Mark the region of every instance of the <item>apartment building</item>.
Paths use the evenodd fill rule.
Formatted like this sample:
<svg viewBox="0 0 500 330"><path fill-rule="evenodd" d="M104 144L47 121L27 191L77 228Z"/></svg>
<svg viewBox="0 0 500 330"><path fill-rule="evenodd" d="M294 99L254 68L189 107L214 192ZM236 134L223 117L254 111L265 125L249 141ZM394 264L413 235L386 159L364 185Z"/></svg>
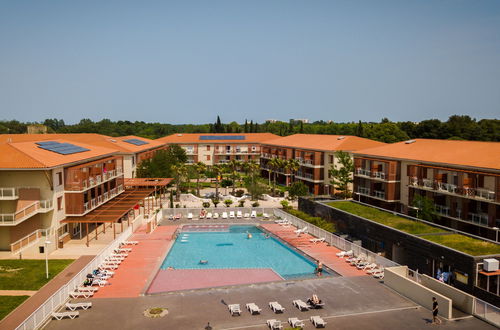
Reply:
<svg viewBox="0 0 500 330"><path fill-rule="evenodd" d="M178 144L185 150L188 157L187 163L190 164L198 162L202 162L208 165L222 164L227 163L231 160L246 161L254 160L258 162L261 154L261 145L266 141L278 138L277 135L270 133L248 133L234 134L228 133L206 134L178 133L155 140L161 143L169 145Z"/></svg>
<svg viewBox="0 0 500 330"><path fill-rule="evenodd" d="M277 172L277 183L284 185L289 185L293 175L294 180L299 180L308 186L310 193L317 195L320 194L332 194L334 190L330 183L329 170L333 164L337 164L337 160L335 156L335 151L343 151L351 153L357 150L380 146L386 144L379 142L354 136L327 135L309 134L297 134L283 137L262 143L261 165L262 175L266 177L269 175L269 171ZM269 162L274 158L279 158L284 160L293 159L297 159L300 164L300 168L295 174L285 169L272 169Z"/></svg>
<svg viewBox="0 0 500 330"><path fill-rule="evenodd" d="M39 135L0 135L0 251L14 251L21 247L17 244L25 239L34 240L46 236L56 236L62 240L66 240L80 233L81 227L71 224L63 224L62 221L68 217L87 214L123 192L123 160L116 150L72 141L60 138L44 139ZM53 249L57 242L52 242Z"/></svg>
<svg viewBox="0 0 500 330"><path fill-rule="evenodd" d="M358 200L388 209L414 214L417 210L412 206L416 195L425 196L433 201L437 215L436 222L446 226L492 239L498 240L498 227L500 227L500 143L491 142L460 141L418 139L381 146L365 150L359 150L354 153L355 171L354 189Z"/></svg>
<svg viewBox="0 0 500 330"><path fill-rule="evenodd" d="M135 136L112 137L100 134L90 133L69 133L67 134L16 134L2 135L2 139L20 142L23 141L33 141L37 139L44 140L57 139L61 138L72 142L92 145L115 150L123 159L123 170L125 178L132 178L136 177L137 166L140 162L153 157L154 153L160 150L164 150L168 147L159 141Z"/></svg>

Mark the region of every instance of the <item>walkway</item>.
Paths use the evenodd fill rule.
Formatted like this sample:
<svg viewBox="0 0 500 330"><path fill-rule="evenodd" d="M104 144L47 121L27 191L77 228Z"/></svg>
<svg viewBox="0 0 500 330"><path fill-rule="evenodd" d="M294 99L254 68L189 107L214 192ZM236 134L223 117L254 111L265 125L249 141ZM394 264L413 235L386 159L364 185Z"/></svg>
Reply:
<svg viewBox="0 0 500 330"><path fill-rule="evenodd" d="M311 243L309 239L316 238L308 234L303 234L299 236L293 232L297 229L294 226L286 227L276 224L262 224L261 226L267 230L293 246L296 247L312 257L323 262L323 264L332 269L342 276L364 276L368 275L364 271L359 270L347 263L342 258L338 258L335 254L341 251L333 246L329 246L324 243Z"/></svg>
<svg viewBox="0 0 500 330"><path fill-rule="evenodd" d="M148 284L152 279L155 274L155 271L163 260L168 250L174 234L179 226L158 226L152 234L146 234L146 224L135 232L128 240L140 241L138 245L131 246L132 250L124 261L120 265L116 271L114 276L109 280L109 285L99 289L94 296L96 298L114 298L137 297L144 293Z"/></svg>
<svg viewBox="0 0 500 330"><path fill-rule="evenodd" d="M0 290L0 296L33 296L37 292L39 291L25 290Z"/></svg>
<svg viewBox="0 0 500 330"><path fill-rule="evenodd" d="M61 287L67 283L96 256L82 256L67 267L52 280L45 285L35 294L28 299L0 322L0 329L6 330L10 329L14 329L33 313L33 312Z"/></svg>

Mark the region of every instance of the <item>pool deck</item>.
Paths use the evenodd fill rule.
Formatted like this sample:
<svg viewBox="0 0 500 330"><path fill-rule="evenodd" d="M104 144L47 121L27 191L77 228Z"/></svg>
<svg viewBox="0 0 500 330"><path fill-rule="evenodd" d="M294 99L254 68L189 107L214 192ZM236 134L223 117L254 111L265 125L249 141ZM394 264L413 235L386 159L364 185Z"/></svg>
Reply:
<svg viewBox="0 0 500 330"><path fill-rule="evenodd" d="M316 238L308 234L302 234L299 236L294 232L296 228L292 226L286 227L276 224L260 224L263 228L275 235L284 241L306 253L308 255L317 260L319 260L325 265L344 277L359 276L368 276L365 272L356 268L345 262L345 260L336 256L336 253L342 251L325 243L311 243L310 239Z"/></svg>
<svg viewBox="0 0 500 330"><path fill-rule="evenodd" d="M154 275L154 272L162 261L174 238L174 234L179 226L159 226L153 233L147 234L145 226L142 226L129 240L139 241L139 245L130 246L132 249L127 258L123 261L115 272L115 275L109 280L109 284L99 289L94 296L96 298L114 298L137 297L144 293L145 288Z"/></svg>

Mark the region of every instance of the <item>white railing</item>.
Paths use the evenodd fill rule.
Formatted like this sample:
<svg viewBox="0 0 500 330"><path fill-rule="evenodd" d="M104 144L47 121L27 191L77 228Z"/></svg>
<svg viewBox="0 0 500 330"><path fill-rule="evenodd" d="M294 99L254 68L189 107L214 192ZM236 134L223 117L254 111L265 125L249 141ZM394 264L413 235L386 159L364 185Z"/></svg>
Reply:
<svg viewBox="0 0 500 330"><path fill-rule="evenodd" d="M475 297L474 315L500 328L500 308L479 299Z"/></svg>
<svg viewBox="0 0 500 330"><path fill-rule="evenodd" d="M441 191L445 191L451 193L456 193L457 191L457 186L453 184L438 182L437 183L437 189Z"/></svg>
<svg viewBox="0 0 500 330"><path fill-rule="evenodd" d="M476 188L475 195L476 197L488 200L495 200L495 192L480 188Z"/></svg>
<svg viewBox="0 0 500 330"><path fill-rule="evenodd" d="M32 330L40 327L51 317L52 313L69 300L69 293L82 284L86 278L86 275L90 273L100 265L115 249L119 247L120 242L126 240L132 233L132 226L130 226L122 233L100 253L64 286L63 286L49 298L25 320L15 329L18 330ZM134 223L143 216L139 215L134 221Z"/></svg>
<svg viewBox="0 0 500 330"><path fill-rule="evenodd" d="M386 194L385 193L384 191L380 191L374 190L374 196L380 199L385 199Z"/></svg>
<svg viewBox="0 0 500 330"><path fill-rule="evenodd" d="M364 195L370 195L370 189L365 187L358 187L357 192Z"/></svg>
<svg viewBox="0 0 500 330"><path fill-rule="evenodd" d="M423 186L427 188L432 188L433 190L434 186L434 181L430 179L423 179L422 178Z"/></svg>
<svg viewBox="0 0 500 330"><path fill-rule="evenodd" d="M299 228L307 227L307 233L319 238L325 238L325 241L331 245L341 250L347 251L352 250L355 256L359 256L361 254L366 255L369 262L377 263L379 265L385 267L399 266L399 264L377 254L334 234L309 223L280 209L274 209L274 214L279 217L289 220L293 225Z"/></svg>
<svg viewBox="0 0 500 330"><path fill-rule="evenodd" d="M356 174L359 175L365 176L367 177L371 177L371 172L372 171L361 168L357 168L356 170Z"/></svg>
<svg viewBox="0 0 500 330"><path fill-rule="evenodd" d="M53 209L52 200L44 200L42 201L36 201L26 206L22 209L14 213L0 214L0 225L15 225L29 218L38 213L42 212L46 212Z"/></svg>
<svg viewBox="0 0 500 330"><path fill-rule="evenodd" d="M469 213L469 218L472 222L488 226L488 216L489 215L485 214Z"/></svg>
<svg viewBox="0 0 500 330"><path fill-rule="evenodd" d="M16 199L19 197L17 188L13 188L0 188L0 200L9 200Z"/></svg>
<svg viewBox="0 0 500 330"><path fill-rule="evenodd" d="M449 216L449 207L436 204L435 207L436 213L447 216Z"/></svg>
<svg viewBox="0 0 500 330"><path fill-rule="evenodd" d="M313 175L309 173L297 172L296 177L300 178L311 179L309 180L314 180L314 179ZM318 178L317 180L319 180Z"/></svg>
<svg viewBox="0 0 500 330"><path fill-rule="evenodd" d="M386 176L385 172L381 172L375 171L376 172L372 172L373 177L378 178L384 180L385 180Z"/></svg>
<svg viewBox="0 0 500 330"><path fill-rule="evenodd" d="M38 229L33 232L18 240L13 243L10 244L11 248L11 252L14 254L20 253L21 252L27 248L34 245L37 242L43 237L46 237L49 231L48 229Z"/></svg>

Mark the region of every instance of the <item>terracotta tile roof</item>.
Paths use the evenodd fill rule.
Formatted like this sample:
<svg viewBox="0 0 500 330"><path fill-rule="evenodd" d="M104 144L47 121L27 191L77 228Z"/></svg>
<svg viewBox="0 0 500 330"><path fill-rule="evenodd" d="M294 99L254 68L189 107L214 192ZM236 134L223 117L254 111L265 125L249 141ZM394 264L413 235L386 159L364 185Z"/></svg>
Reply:
<svg viewBox="0 0 500 330"><path fill-rule="evenodd" d="M242 144L251 143L262 143L269 140L278 138L280 136L270 133L180 133L178 134L174 134L157 139L156 141L160 141L164 143L175 144L184 144L203 143L207 144L214 143L238 143ZM200 140L200 136L245 136L245 140L227 140L223 139L217 140Z"/></svg>
<svg viewBox="0 0 500 330"><path fill-rule="evenodd" d="M117 150L80 143L76 143L72 141L60 139L50 139L53 141L64 143L71 143L87 149L88 151L67 155L60 154L40 148L35 142L42 140L39 140L26 142L6 143L0 143L0 169L32 168L47 168L80 162L89 159L99 158L115 154Z"/></svg>
<svg viewBox="0 0 500 330"><path fill-rule="evenodd" d="M289 136L283 137L265 142L264 145L278 146L303 149L327 151L335 151L339 150L346 151L352 151L385 145L385 143L375 141L355 136L329 135L315 134L295 134Z"/></svg>
<svg viewBox="0 0 500 330"><path fill-rule="evenodd" d="M361 155L372 156L424 162L482 168L500 170L500 142L494 142L460 141L452 140L415 139L413 143L400 142L363 150L359 150L354 154Z"/></svg>
<svg viewBox="0 0 500 330"><path fill-rule="evenodd" d="M165 144L158 141L135 136L111 137L105 135L92 133L69 133L67 134L6 134L0 135L0 144L10 142L41 141L46 140L63 139L74 142L81 143L107 148L114 149L122 153L135 153L163 146ZM139 146L137 146L123 141L129 139L138 139L149 143Z"/></svg>

